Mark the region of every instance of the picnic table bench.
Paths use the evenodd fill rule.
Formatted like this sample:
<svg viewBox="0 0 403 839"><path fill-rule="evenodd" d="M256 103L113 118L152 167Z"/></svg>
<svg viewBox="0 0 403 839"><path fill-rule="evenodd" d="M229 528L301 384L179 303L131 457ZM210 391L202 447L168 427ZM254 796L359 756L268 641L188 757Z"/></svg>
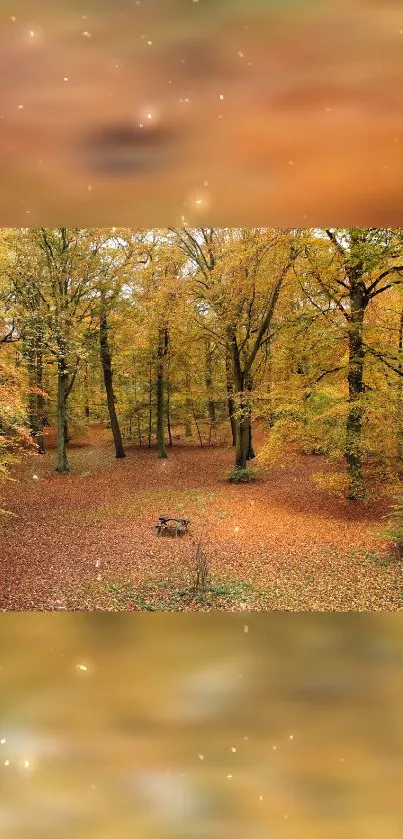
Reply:
<svg viewBox="0 0 403 839"><path fill-rule="evenodd" d="M190 522L188 519L178 518L170 516L159 516L159 524L155 525L156 536L162 536L165 534L169 535L182 536L187 532L187 528Z"/></svg>

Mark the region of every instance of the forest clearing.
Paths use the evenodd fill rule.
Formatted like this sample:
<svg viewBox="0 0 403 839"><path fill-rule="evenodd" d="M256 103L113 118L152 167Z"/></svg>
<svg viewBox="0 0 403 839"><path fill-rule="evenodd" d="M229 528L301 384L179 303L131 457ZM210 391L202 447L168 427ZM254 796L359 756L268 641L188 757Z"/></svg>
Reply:
<svg viewBox="0 0 403 839"><path fill-rule="evenodd" d="M308 230L184 228L160 230L53 228L0 230L0 503L1 609L41 609L186 610L191 609L398 610L402 604L403 515L402 511L403 437L403 231L357 228ZM167 527L160 517L176 519Z"/></svg>
<svg viewBox="0 0 403 839"><path fill-rule="evenodd" d="M110 430L94 426L71 447L72 475L61 477L53 471L54 450L43 456L25 455L14 476L19 483L9 485L4 503L15 516L0 529L3 587L0 603L2 609L26 610L163 609L173 610L214 608L288 610L394 610L402 608L403 587L400 567L390 556L380 534L385 525L381 517L387 510L386 500L357 507L319 487L312 477L324 468L323 457L297 456L289 465L272 467L266 477L254 484L228 485L223 477L231 464L231 448L202 448L180 442L171 447L169 460L157 460L154 449L128 446L126 460L114 460ZM216 590L213 599L187 601L176 592L185 591L191 578L196 544L203 527L203 544ZM153 527L159 515L167 513L188 515L192 522L188 533L181 539L157 539Z"/></svg>

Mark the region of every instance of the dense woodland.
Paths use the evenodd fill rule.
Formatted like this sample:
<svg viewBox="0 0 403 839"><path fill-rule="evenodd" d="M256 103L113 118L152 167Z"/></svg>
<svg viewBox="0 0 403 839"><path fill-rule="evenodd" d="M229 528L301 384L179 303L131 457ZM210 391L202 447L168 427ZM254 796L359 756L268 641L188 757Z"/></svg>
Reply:
<svg viewBox="0 0 403 839"><path fill-rule="evenodd" d="M0 241L0 468L5 472L18 446L34 445L40 453L45 449L47 427L57 428L57 469L61 474L69 472L69 441L90 423L109 422L118 458L124 458L126 439L155 449L158 458L166 458L178 439L193 440L195 446L234 445L234 476L253 473L255 419L266 429L266 442L257 459L267 464L286 457L291 449L327 455L344 464L348 499L365 499L368 480L380 481L403 470L403 231L399 229L188 229L1 229Z"/></svg>

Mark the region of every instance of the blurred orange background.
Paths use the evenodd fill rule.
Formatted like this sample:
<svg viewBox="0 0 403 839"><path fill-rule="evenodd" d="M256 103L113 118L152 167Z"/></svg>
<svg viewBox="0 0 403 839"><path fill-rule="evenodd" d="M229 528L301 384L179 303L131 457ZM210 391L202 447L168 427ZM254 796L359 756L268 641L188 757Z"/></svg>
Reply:
<svg viewBox="0 0 403 839"><path fill-rule="evenodd" d="M401 779L403 736L403 636L400 616L352 614L328 615L218 615L9 614L0 616L0 826L3 839L41 837L166 839L302 839L400 839L403 814Z"/></svg>
<svg viewBox="0 0 403 839"><path fill-rule="evenodd" d="M0 224L14 226L45 224L161 226L184 222L231 226L301 226L353 224L385 226L400 224L400 194L403 178L401 162L403 135L403 18L400 2L369 0L282 0L214 0L129 0L51 3L15 0L1 4L0 65L3 83L0 98L0 169L1 173Z"/></svg>

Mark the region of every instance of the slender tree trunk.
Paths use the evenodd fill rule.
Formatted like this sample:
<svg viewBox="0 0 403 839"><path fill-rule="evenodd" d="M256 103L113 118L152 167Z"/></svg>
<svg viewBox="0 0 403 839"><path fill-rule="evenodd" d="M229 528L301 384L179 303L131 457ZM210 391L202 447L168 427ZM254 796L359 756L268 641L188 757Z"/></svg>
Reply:
<svg viewBox="0 0 403 839"><path fill-rule="evenodd" d="M212 352L209 338L206 342L205 365L205 374L206 388L208 396L208 401L207 405L211 428L216 427L216 411L215 402L213 396L213 375Z"/></svg>
<svg viewBox="0 0 403 839"><path fill-rule="evenodd" d="M236 447L236 424L234 416L234 412L235 408L234 403L234 395L233 378L231 370L231 357L227 352L226 357L226 377L227 397L228 413L231 426L232 442L232 446Z"/></svg>
<svg viewBox="0 0 403 839"><path fill-rule="evenodd" d="M101 302L100 323L100 351L108 409L115 447L116 458L121 459L127 457L124 448L115 405L115 399L113 387L113 375L110 350L108 336L108 326L105 306Z"/></svg>
<svg viewBox="0 0 403 839"><path fill-rule="evenodd" d="M199 425L195 408L194 401L191 395L190 378L188 372L186 375L186 386L188 394L187 399L187 405L191 408L192 415L196 428L201 448L203 448L203 441Z"/></svg>
<svg viewBox="0 0 403 839"><path fill-rule="evenodd" d="M152 386L153 388L152 381L152 363L150 359L149 380L149 412L148 435L148 448L151 448L152 444Z"/></svg>
<svg viewBox="0 0 403 839"><path fill-rule="evenodd" d="M39 345L37 349L36 358L36 379L38 392L37 395L37 423L38 427L37 438L38 450L41 454L45 453L44 430L44 422L45 400L43 393L44 388L43 373L43 355L41 346Z"/></svg>
<svg viewBox="0 0 403 839"><path fill-rule="evenodd" d="M65 430L66 424L67 398L68 375L66 372L66 362L64 358L59 356L58 361L58 382L57 405L57 471L61 473L69 473L70 467L67 454Z"/></svg>
<svg viewBox="0 0 403 839"><path fill-rule="evenodd" d="M166 327L160 327L158 333L158 341L157 356L158 360L157 367L157 428L158 458L165 459L168 457L165 446L164 409L164 362L168 346L168 331Z"/></svg>
<svg viewBox="0 0 403 839"><path fill-rule="evenodd" d="M351 280L350 289L349 350L348 375L348 411L346 427L345 459L347 464L348 478L348 499L353 500L362 500L365 496L365 485L362 470L362 442L363 408L362 398L364 389L363 384L364 364L365 354L363 344L363 330L366 301L365 300L365 284L359 280Z"/></svg>
<svg viewBox="0 0 403 839"><path fill-rule="evenodd" d="M139 446L142 447L142 441L141 424L139 415L137 415L137 420L138 436Z"/></svg>
<svg viewBox="0 0 403 839"><path fill-rule="evenodd" d="M139 446L142 447L142 440L141 423L138 403L137 392L137 375L135 365L135 358L133 355L133 366L134 370L133 377L134 399L134 410L133 421L136 417L137 425L137 430Z"/></svg>
<svg viewBox="0 0 403 839"><path fill-rule="evenodd" d="M28 404L28 416L29 420L30 434L37 445L38 430L37 393L36 395L37 381L36 354L35 344L30 340L24 349L24 355L27 363L29 387Z"/></svg>
<svg viewBox="0 0 403 839"><path fill-rule="evenodd" d="M185 420L185 436L188 438L192 437L192 428L191 417L192 407L189 398L187 398L186 401L186 410L187 412Z"/></svg>
<svg viewBox="0 0 403 839"><path fill-rule="evenodd" d="M403 472L403 311L402 309L400 317L398 342L399 362L400 378L399 376L398 389L397 424L398 465L399 467L399 472Z"/></svg>
<svg viewBox="0 0 403 839"><path fill-rule="evenodd" d="M173 444L171 428L170 405L170 380L169 361L168 363L167 387L167 408L166 412L167 418L167 425L169 445L171 448Z"/></svg>
<svg viewBox="0 0 403 839"><path fill-rule="evenodd" d="M85 376L84 380L85 396L85 413L86 423L89 424L90 420L90 406L89 383L89 366L86 360L85 367Z"/></svg>

